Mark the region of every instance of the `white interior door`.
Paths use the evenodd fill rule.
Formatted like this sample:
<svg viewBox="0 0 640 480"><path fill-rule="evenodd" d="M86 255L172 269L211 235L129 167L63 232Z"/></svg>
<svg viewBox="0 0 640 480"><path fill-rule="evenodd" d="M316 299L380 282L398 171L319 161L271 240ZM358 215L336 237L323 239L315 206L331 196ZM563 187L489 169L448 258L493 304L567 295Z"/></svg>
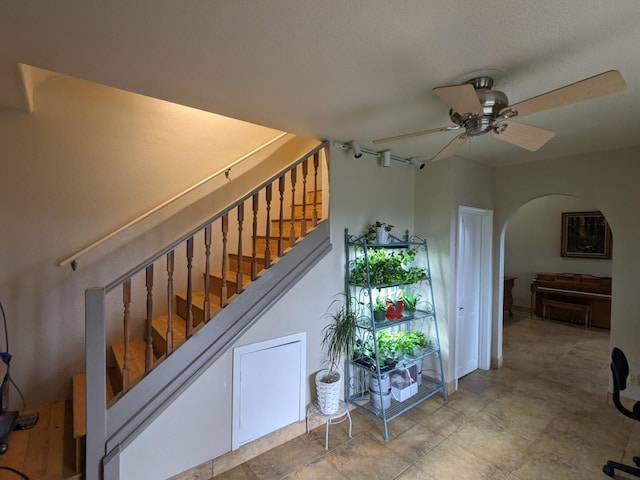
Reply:
<svg viewBox="0 0 640 480"><path fill-rule="evenodd" d="M455 369L456 380L480 368L490 368L490 330L492 294L491 284L491 241L492 211L460 206L458 221L457 278L456 352Z"/></svg>

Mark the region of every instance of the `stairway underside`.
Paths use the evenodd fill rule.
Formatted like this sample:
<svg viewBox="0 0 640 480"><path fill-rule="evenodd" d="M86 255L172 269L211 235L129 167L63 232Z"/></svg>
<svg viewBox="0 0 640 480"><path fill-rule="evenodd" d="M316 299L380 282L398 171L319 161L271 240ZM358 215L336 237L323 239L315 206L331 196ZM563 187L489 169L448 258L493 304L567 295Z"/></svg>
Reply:
<svg viewBox="0 0 640 480"><path fill-rule="evenodd" d="M268 269L262 271L256 281L250 283L241 294L237 295L231 303L217 313L214 319L200 328L194 336L155 368L107 411L107 452L115 451L105 459L105 466L125 447L201 374L226 352L244 332L248 329L305 274L331 250L329 221L322 221L305 237L297 242L296 246L279 259Z"/></svg>

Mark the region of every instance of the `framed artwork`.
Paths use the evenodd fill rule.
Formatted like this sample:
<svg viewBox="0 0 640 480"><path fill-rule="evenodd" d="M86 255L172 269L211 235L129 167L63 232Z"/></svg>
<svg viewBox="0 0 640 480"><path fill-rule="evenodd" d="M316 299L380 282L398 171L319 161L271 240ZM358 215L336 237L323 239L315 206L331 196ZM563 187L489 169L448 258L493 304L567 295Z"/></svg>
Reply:
<svg viewBox="0 0 640 480"><path fill-rule="evenodd" d="M584 258L607 259L611 259L612 241L612 235L608 223L600 211L592 211L590 212L567 212L562 214L561 256L565 257Z"/></svg>

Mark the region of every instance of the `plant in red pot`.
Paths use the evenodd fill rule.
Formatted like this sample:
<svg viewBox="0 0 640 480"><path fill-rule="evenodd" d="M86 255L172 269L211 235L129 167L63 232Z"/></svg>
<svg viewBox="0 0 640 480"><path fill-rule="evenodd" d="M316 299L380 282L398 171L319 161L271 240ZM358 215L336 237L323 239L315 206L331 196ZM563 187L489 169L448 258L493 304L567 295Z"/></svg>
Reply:
<svg viewBox="0 0 640 480"><path fill-rule="evenodd" d="M404 302L403 298L399 297L393 298L387 298L386 301L387 306L386 313L386 318L389 320L399 320L402 318L404 309Z"/></svg>

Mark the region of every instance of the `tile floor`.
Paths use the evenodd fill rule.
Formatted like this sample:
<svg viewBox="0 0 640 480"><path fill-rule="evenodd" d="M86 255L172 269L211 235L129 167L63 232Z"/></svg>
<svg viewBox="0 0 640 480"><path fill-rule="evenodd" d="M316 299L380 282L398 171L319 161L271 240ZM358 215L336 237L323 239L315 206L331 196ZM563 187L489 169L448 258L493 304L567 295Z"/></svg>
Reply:
<svg viewBox="0 0 640 480"><path fill-rule="evenodd" d="M504 367L497 370L477 371L460 380L459 389L445 406L441 395L430 399L389 423L390 442L383 442L381 422L357 411L353 412L353 437L349 440L346 423L330 426L330 451L324 450L324 427L320 427L218 476L216 480L290 479L411 480L505 479L510 480L584 480L609 478L600 470L607 459L631 461L631 456L640 452L640 423L629 420L606 403L609 369L609 331L593 330L585 331L581 326L523 317L514 312L514 318L507 320L504 331ZM618 473L616 479L631 478Z"/></svg>

